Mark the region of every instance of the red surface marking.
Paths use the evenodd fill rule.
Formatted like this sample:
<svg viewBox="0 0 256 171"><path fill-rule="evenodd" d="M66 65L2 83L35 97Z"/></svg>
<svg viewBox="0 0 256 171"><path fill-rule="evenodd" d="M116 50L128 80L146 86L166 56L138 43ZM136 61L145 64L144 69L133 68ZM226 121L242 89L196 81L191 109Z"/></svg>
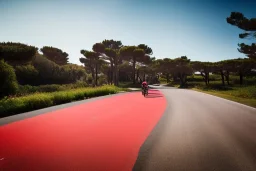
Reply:
<svg viewBox="0 0 256 171"><path fill-rule="evenodd" d="M17 171L24 170L28 171L39 170L47 171L52 170L59 171L70 170L103 171L127 171L131 170L136 160L140 147L152 130L160 118L164 111L166 106L166 101L164 97L150 98L145 98L138 92L113 97L83 104L59 110L2 126L0 128L0 170L11 171ZM149 97L163 95L158 91L150 91Z"/></svg>

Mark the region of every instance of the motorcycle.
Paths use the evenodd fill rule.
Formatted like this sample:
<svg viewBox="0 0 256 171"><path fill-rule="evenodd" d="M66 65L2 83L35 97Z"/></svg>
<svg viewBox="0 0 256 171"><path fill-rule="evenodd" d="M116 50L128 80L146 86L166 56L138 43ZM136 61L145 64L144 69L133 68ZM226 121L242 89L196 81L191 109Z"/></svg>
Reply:
<svg viewBox="0 0 256 171"><path fill-rule="evenodd" d="M144 86L142 93L143 96L144 94L144 98L147 94L148 96L148 88L145 88Z"/></svg>

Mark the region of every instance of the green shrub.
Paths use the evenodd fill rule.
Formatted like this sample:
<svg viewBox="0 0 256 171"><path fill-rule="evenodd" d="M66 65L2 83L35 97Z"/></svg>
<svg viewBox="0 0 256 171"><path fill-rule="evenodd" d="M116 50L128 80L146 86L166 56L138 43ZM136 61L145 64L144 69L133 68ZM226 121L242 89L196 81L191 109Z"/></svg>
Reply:
<svg viewBox="0 0 256 171"><path fill-rule="evenodd" d="M67 84L67 87L71 89L77 88L81 88L88 87L88 84L86 82L82 81L77 81L76 83L72 84Z"/></svg>
<svg viewBox="0 0 256 171"><path fill-rule="evenodd" d="M0 112L2 116L2 117L7 116L13 114L25 112L42 108L52 106L53 104L52 97L46 94L38 94L36 93L33 95L21 97L16 98L4 99L0 101Z"/></svg>
<svg viewBox="0 0 256 171"><path fill-rule="evenodd" d="M0 100L0 117L2 117L18 113L26 112L29 111L42 108L47 107L54 105L61 104L77 100L81 100L87 98L112 94L116 93L121 90L121 89L114 86L101 86L103 87L89 88L82 88L56 92L50 93L37 93L21 97L7 98Z"/></svg>
<svg viewBox="0 0 256 171"><path fill-rule="evenodd" d="M27 85L19 85L19 90L16 95L17 96L21 96L31 94L37 92L42 92L40 93L47 92L55 92L67 90L73 89L82 88L88 87L87 83L82 81L79 81L73 84L57 85L58 84L46 85L35 86Z"/></svg>
<svg viewBox="0 0 256 171"><path fill-rule="evenodd" d="M52 97L48 94L44 94L36 93L31 96L23 97L21 97L23 101L23 102L27 109L32 110L40 109L41 108L48 107L52 105L53 105Z"/></svg>
<svg viewBox="0 0 256 171"><path fill-rule="evenodd" d="M193 75L191 76L187 76L187 81L191 82L196 81L200 81L198 82L203 81L204 81L202 76L200 75Z"/></svg>
<svg viewBox="0 0 256 171"><path fill-rule="evenodd" d="M214 81L221 80L221 75L219 74L211 74L213 75L209 75L209 77L210 81Z"/></svg>
<svg viewBox="0 0 256 171"><path fill-rule="evenodd" d="M39 87L38 86L24 85L19 85L19 90L16 95L20 96L30 94L37 92L38 92Z"/></svg>
<svg viewBox="0 0 256 171"><path fill-rule="evenodd" d="M33 64L38 71L39 73L39 80L38 84L67 84L74 83L78 80L84 79L85 80L87 75L86 74L84 67L74 64L69 64L61 66L58 65L52 61L46 58L45 56L41 55L37 55L34 61L33 60Z"/></svg>
<svg viewBox="0 0 256 171"><path fill-rule="evenodd" d="M105 75L101 75L100 77L99 75L98 81L98 85L102 85L107 84L107 76Z"/></svg>
<svg viewBox="0 0 256 171"><path fill-rule="evenodd" d="M18 91L18 85L16 77L15 72L12 66L9 65L2 60L0 60L0 81L1 79L0 86L0 97L6 96L14 94Z"/></svg>
<svg viewBox="0 0 256 171"><path fill-rule="evenodd" d="M256 77L251 76L249 77L244 77L243 80L243 85L256 85ZM234 78L231 80L233 84L240 84L240 78L238 77L236 78Z"/></svg>
<svg viewBox="0 0 256 171"><path fill-rule="evenodd" d="M38 91L41 92L52 92L65 90L64 87L63 87L60 85L54 84L50 84L52 85L42 85L38 87Z"/></svg>
<svg viewBox="0 0 256 171"><path fill-rule="evenodd" d="M166 83L167 81L167 79L162 77L160 77L159 80L161 83Z"/></svg>
<svg viewBox="0 0 256 171"><path fill-rule="evenodd" d="M23 85L28 84L33 85L37 82L36 80L39 73L38 72L33 65L21 65L23 66L18 66L15 68L15 72L17 77L18 82Z"/></svg>
<svg viewBox="0 0 256 171"><path fill-rule="evenodd" d="M55 103L56 105L59 104L67 103L72 101L76 99L75 98L74 93L67 91L63 91L61 92L57 92L52 94L53 98L54 105Z"/></svg>
<svg viewBox="0 0 256 171"><path fill-rule="evenodd" d="M0 60L3 59L12 65L23 64L30 63L28 62L32 61L38 49L36 47L27 45L26 44L11 42L0 42Z"/></svg>
<svg viewBox="0 0 256 171"><path fill-rule="evenodd" d="M236 91L231 91L227 93L229 94L237 97L246 98L255 98L256 100L256 86L249 86L247 87L238 87L234 88L235 90Z"/></svg>
<svg viewBox="0 0 256 171"><path fill-rule="evenodd" d="M90 74L86 77L88 78L86 79L88 84L92 84L93 82L92 74Z"/></svg>

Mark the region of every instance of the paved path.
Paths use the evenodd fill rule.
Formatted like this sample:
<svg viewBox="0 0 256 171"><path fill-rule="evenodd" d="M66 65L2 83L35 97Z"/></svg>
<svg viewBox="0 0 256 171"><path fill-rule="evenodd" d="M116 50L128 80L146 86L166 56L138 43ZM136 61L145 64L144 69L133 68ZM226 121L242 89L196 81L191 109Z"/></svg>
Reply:
<svg viewBox="0 0 256 171"><path fill-rule="evenodd" d="M256 171L256 109L223 99L209 95L190 90L174 89L161 89L167 100L168 105L164 115L141 148L137 161L132 171L221 171Z"/></svg>
<svg viewBox="0 0 256 171"><path fill-rule="evenodd" d="M93 100L77 102L49 108L7 118L0 119L0 170L9 171L32 170L56 170L119 171L214 171L256 171L256 109L220 98L198 92L162 86L150 86L159 90L154 89L150 90L148 98L144 98L140 92L124 93L108 98L100 98Z"/></svg>
<svg viewBox="0 0 256 171"><path fill-rule="evenodd" d="M139 149L161 117L166 107L166 101L160 92L155 92L148 98L144 98L139 91L134 93L124 93L108 98L101 98L97 100L86 101L70 104L63 105L60 107L46 109L2 119L0 130L0 170L9 171L72 171L76 170L93 171L130 171L135 163ZM22 117L27 118L21 121Z"/></svg>

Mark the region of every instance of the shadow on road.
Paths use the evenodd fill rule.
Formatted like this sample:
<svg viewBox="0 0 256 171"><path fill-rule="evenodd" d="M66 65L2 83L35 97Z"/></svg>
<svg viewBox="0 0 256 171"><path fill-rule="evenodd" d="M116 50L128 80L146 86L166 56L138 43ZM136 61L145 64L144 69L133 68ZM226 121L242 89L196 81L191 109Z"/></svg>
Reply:
<svg viewBox="0 0 256 171"><path fill-rule="evenodd" d="M149 91L148 94L155 94L159 95L159 92L155 91Z"/></svg>
<svg viewBox="0 0 256 171"><path fill-rule="evenodd" d="M163 97L163 95L158 91L160 90L155 90L149 89L148 94L148 95L144 97L149 98L156 98Z"/></svg>
<svg viewBox="0 0 256 171"><path fill-rule="evenodd" d="M168 116L169 111L169 107L167 105L166 110L163 115L154 128L150 134L144 142L140 148L136 161L133 167L132 171L143 171L148 169L147 167L149 159L152 154L152 150L153 148L163 136L163 135L165 131L165 126L168 122L168 120L169 114ZM150 95L149 95L145 97L148 98L156 97L154 96L150 97ZM159 91L158 96L162 96ZM159 90L154 90L157 91Z"/></svg>
<svg viewBox="0 0 256 171"><path fill-rule="evenodd" d="M144 98L159 98L164 96L147 96Z"/></svg>
<svg viewBox="0 0 256 171"><path fill-rule="evenodd" d="M154 89L149 89L149 92L158 92L160 90Z"/></svg>

